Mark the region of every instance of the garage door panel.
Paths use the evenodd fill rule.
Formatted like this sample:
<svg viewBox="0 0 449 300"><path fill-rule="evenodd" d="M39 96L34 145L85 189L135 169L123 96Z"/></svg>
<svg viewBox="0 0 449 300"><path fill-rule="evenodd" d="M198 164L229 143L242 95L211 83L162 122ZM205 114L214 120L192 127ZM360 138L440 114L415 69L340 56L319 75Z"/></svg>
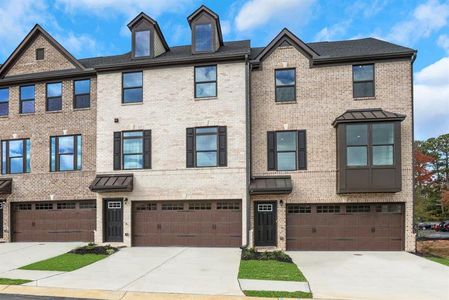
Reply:
<svg viewBox="0 0 449 300"><path fill-rule="evenodd" d="M404 218L403 213L390 213L398 204L392 206L388 204L382 205L382 209L378 209L379 204L355 204L333 205L335 204L312 205L311 213L287 213L287 248L290 250L403 250L404 224ZM338 206L340 210L334 210L333 212L328 209L333 206ZM403 205L401 205L401 212L403 212Z"/></svg>

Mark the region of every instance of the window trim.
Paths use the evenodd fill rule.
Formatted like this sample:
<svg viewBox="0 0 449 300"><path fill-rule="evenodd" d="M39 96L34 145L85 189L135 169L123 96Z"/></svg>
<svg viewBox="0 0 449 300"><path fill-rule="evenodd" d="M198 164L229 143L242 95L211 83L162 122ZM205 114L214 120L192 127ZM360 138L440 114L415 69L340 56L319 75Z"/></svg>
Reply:
<svg viewBox="0 0 449 300"><path fill-rule="evenodd" d="M83 167L82 164L81 164L80 169L77 169L78 163L78 141L77 137L80 136L81 138L81 148L82 146L82 135L80 134L73 134L69 135L50 136L50 143L49 147L50 151L49 150L50 163L49 167L50 173L63 172L67 172L82 171ZM60 165L59 142L59 138L61 137L73 137L73 153L69 154L61 154L64 155L72 155L74 156L73 163L73 167L75 167L71 170L60 170ZM52 138L55 138L55 170L52 170L52 148L51 141L52 143ZM83 152L84 151L81 151L81 156ZM81 163L82 163L82 156L81 158Z"/></svg>
<svg viewBox="0 0 449 300"><path fill-rule="evenodd" d="M9 116L9 112L10 96L10 89L7 85L6 87L0 87L0 90L7 90L8 92L8 100L5 102L0 102L0 106L1 105L6 103L7 109L7 113L2 115L1 113L0 116L1 117Z"/></svg>
<svg viewBox="0 0 449 300"><path fill-rule="evenodd" d="M375 84L376 80L375 73L375 63L367 63L363 64L355 64L351 65L352 75L352 83L353 99L362 99L375 98L376 96L376 88ZM371 65L373 66L373 79L371 80L367 80L355 81L354 71L354 67L359 66L368 66ZM372 82L373 88L373 95L367 96L362 96L356 97L355 92L354 84L357 83L366 83L368 82Z"/></svg>
<svg viewBox="0 0 449 300"><path fill-rule="evenodd" d="M45 85L45 90L46 108L46 112L53 112L62 111L63 107L63 90L64 86L62 81L56 81L52 82L47 82ZM55 96L49 97L48 94L48 85L52 85L50 84L61 84L61 95L59 96ZM55 99L57 98L61 98L61 109L55 110L49 110L49 100Z"/></svg>
<svg viewBox="0 0 449 300"><path fill-rule="evenodd" d="M122 147L121 156L122 165L121 168L123 170L141 170L145 169L145 159L144 155L145 151L144 140L144 130L127 130L125 131L121 131L121 149ZM140 153L129 153L125 154L124 151L124 143L125 139L127 140L132 139L136 139L139 138L142 140L142 152ZM142 155L142 168L133 168L125 169L124 167L125 163L125 159L124 159L126 155ZM130 133L133 132L141 132L143 136L139 137L126 137L125 138L124 133Z"/></svg>
<svg viewBox="0 0 449 300"><path fill-rule="evenodd" d="M216 64L208 64L206 65L198 65L194 66L194 98L197 99L217 98L218 96L218 65ZM213 81L205 81L197 82L196 73L196 69L199 68L205 68L207 67L215 67L215 80ZM215 83L215 95L213 96L201 96L203 97L197 96L197 85L200 84L204 84L207 83Z"/></svg>
<svg viewBox="0 0 449 300"><path fill-rule="evenodd" d="M31 172L31 139L29 138L19 138L17 139L11 139L1 140L0 143L0 147L1 167L0 174L5 175L10 175L27 174ZM22 172L18 173L11 173L11 158L9 153L10 145L9 145L11 141L22 141L22 157L21 155L22 161ZM3 142L6 142L6 165L5 167L7 172L3 173ZM27 167L27 163L28 157L26 149L26 141L29 141L30 145L30 151L29 155L30 163L30 169L28 172ZM15 158L19 158L17 157L12 157Z"/></svg>
<svg viewBox="0 0 449 300"><path fill-rule="evenodd" d="M149 27L138 29L139 30L134 29L132 32L132 59L137 59L135 60L150 58L154 57L154 49L155 31L152 26L147 26ZM140 32L142 31L149 31L150 33L150 38L149 42L150 54L147 56L136 56L136 32Z"/></svg>
<svg viewBox="0 0 449 300"><path fill-rule="evenodd" d="M45 58L45 48L37 48L35 53L36 55L36 60L44 60ZM40 54L39 56L40 52L42 54L42 58L40 58Z"/></svg>
<svg viewBox="0 0 449 300"><path fill-rule="evenodd" d="M74 110L89 109L91 108L91 98L92 86L92 82L91 78L81 78L72 81L72 88L73 86L72 95L73 99L72 103L73 107ZM75 83L75 82L82 81L86 81L84 80L89 80L89 93L76 94ZM77 108L76 105L76 96L86 96L84 95L89 95L89 106L87 107Z"/></svg>
<svg viewBox="0 0 449 300"><path fill-rule="evenodd" d="M274 71L274 85L275 89L274 90L275 97L275 102L278 103L292 103L297 101L297 96L296 85L297 87L296 68L294 67L291 67L287 68L276 68ZM292 85L279 86L277 85L276 80L276 75L277 71L286 71L289 70L293 70L294 72L294 84ZM277 90L278 86L279 88L293 87L294 89L294 96L293 100L279 101L277 98Z"/></svg>
<svg viewBox="0 0 449 300"><path fill-rule="evenodd" d="M34 114L36 111L35 101L36 95L36 91L35 84L28 84L24 85L20 85L19 88L19 114ZM33 86L34 88L34 97L29 99L22 99L22 88L26 87L30 87L28 86ZM23 102L27 102L29 101L33 101L33 112L23 112L22 106Z"/></svg>
<svg viewBox="0 0 449 300"><path fill-rule="evenodd" d="M196 23L193 26L193 31L192 29L193 37L192 44L194 44L193 51L194 54L198 54L211 53L215 52L215 44L216 46L215 36L214 31L215 33L215 26L212 21L211 19L210 22L205 21ZM197 35L196 28L199 25L211 25L211 49L209 50L197 50L196 35Z"/></svg>
<svg viewBox="0 0 449 300"><path fill-rule="evenodd" d="M144 102L143 87L144 81L143 74L144 74L143 70L134 70L136 71L132 71L122 72L122 78L121 83L122 81L121 91L122 97L121 101L122 105L137 104L142 103ZM141 73L142 77L142 85L139 87L125 87L124 82L124 78L125 74L131 74L133 73ZM142 89L142 99L141 101L133 102L125 102L124 100L125 90L132 89L136 89L138 88Z"/></svg>

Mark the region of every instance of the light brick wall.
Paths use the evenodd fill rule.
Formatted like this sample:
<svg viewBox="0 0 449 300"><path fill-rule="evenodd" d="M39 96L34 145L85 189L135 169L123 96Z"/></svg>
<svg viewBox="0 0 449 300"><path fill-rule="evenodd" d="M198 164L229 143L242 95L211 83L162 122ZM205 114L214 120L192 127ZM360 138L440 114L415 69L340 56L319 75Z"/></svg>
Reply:
<svg viewBox="0 0 449 300"><path fill-rule="evenodd" d="M412 125L411 66L410 61L401 61L379 62L375 64L376 98L367 100L354 100L352 94L352 65L346 65L310 68L308 59L293 47L279 47L263 61L261 70L251 72L252 114L252 176L280 174L291 174L294 187L291 194L285 195L251 196L252 201L261 200L284 200L284 207L278 206L278 247L285 250L285 204L290 203L327 203L366 202L404 202L406 213L406 234L405 249L412 252L415 247L415 237L412 231L413 212L412 159ZM347 109L378 108L406 115L406 119L401 123L402 145L402 191L398 193L358 194L337 195L336 190L336 130L330 123ZM267 130L307 129L307 171L284 172L267 171ZM292 67L296 68L297 102L290 104L279 104L275 102L274 85L274 69Z"/></svg>
<svg viewBox="0 0 449 300"><path fill-rule="evenodd" d="M117 173L113 168L113 131L148 129L152 131L152 170L118 171L124 173L134 173L134 189L132 193L103 194L98 197L97 204L99 208L104 197L126 197L130 200L124 205L124 244L131 245L131 202L139 200L176 200L239 199L243 200L243 224L246 224L246 172L245 63L237 63L217 64L218 89L217 98L194 100L194 66L183 66L145 70L143 75L144 103L122 105L121 100L121 81L122 76L120 72L98 74L98 80L97 169L98 173ZM227 126L228 160L228 167L200 168L186 168L186 128L200 126L216 126ZM103 234L100 229L102 222L98 222L96 242L102 242ZM242 243L246 242L246 226L244 226ZM102 220L102 214L98 210L98 221ZM118 118L119 122L114 124L114 118Z"/></svg>
<svg viewBox="0 0 449 300"><path fill-rule="evenodd" d="M29 46L9 70L6 76L11 76L16 75L50 71L70 69L76 68L74 64L67 59L60 51L53 47L43 35L38 34ZM44 60L36 60L36 49L44 47L45 55Z"/></svg>
<svg viewBox="0 0 449 300"><path fill-rule="evenodd" d="M45 83L39 83L35 85L35 104L36 112L32 114L19 114L19 86L10 86L9 116L0 117L0 140L30 138L31 144L31 172L26 174L14 174L0 175L2 177L13 178L13 185L12 194L6 198L8 202L4 210L4 240L8 241L10 237L10 202L27 201L50 201L53 194L53 201L62 200L95 199L96 195L89 190L89 185L95 176L96 130L96 78L91 78L91 108L73 110L73 80L63 80L63 94L62 98L63 104L62 111L54 112L46 112ZM82 171L58 172L49 173L50 159L50 136L64 135L81 134L83 143L82 166Z"/></svg>

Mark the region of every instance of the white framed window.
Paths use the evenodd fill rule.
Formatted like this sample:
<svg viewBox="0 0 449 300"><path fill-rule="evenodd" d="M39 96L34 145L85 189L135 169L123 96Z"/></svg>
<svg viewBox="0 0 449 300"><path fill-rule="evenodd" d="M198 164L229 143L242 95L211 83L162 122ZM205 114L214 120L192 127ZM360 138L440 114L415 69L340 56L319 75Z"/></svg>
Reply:
<svg viewBox="0 0 449 300"><path fill-rule="evenodd" d="M271 204L258 204L258 211L261 212L272 212L273 210L273 205Z"/></svg>
<svg viewBox="0 0 449 300"><path fill-rule="evenodd" d="M122 207L122 203L119 201L110 201L112 202L108 202L108 209L121 209Z"/></svg>

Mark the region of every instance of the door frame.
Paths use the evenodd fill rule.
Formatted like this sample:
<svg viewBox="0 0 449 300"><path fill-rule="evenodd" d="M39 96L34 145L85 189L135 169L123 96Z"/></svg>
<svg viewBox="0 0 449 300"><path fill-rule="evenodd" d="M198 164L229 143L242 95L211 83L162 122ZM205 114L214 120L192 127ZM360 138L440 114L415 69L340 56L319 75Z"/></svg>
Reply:
<svg viewBox="0 0 449 300"><path fill-rule="evenodd" d="M120 197L121 198L104 198L103 201L103 241L106 242L112 242L123 243L124 239L124 235L123 233L120 241L108 241L107 232L107 218L108 202L120 202L121 204L122 225L122 234L124 231L124 224L123 226L124 218L124 198Z"/></svg>
<svg viewBox="0 0 449 300"><path fill-rule="evenodd" d="M257 243L256 234L253 234L254 244L255 246L259 246L263 247L268 246L266 247L277 246L278 242L277 238L277 233L278 229L277 228L278 224L277 215L277 201L273 200L271 201L254 201L254 215L253 219L254 225L254 232L257 232L257 227L258 209L258 205L261 204L272 204L273 206L273 211L272 211L274 219L274 228L273 232L274 238L274 242L272 243L267 243L259 244Z"/></svg>
<svg viewBox="0 0 449 300"><path fill-rule="evenodd" d="M5 206L4 202L0 200L0 239L3 239L4 237L4 214Z"/></svg>

